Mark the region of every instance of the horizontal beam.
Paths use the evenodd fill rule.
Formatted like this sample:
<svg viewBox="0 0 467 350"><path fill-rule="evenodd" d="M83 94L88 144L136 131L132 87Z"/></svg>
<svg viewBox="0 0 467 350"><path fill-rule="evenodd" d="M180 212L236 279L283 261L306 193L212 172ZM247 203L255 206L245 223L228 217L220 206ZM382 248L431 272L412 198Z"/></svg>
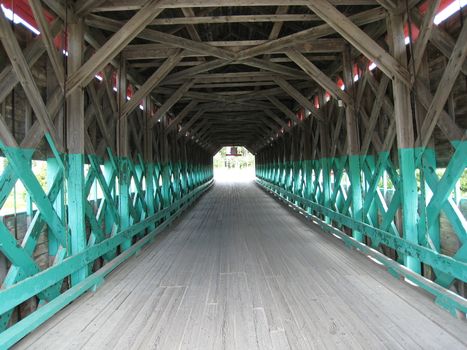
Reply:
<svg viewBox="0 0 467 350"><path fill-rule="evenodd" d="M347 17L339 11L327 0L309 0L308 7L324 20L337 32L364 55L375 62L381 70L393 80L397 77L408 86L410 86L410 76L408 70L398 61L380 46L367 34Z"/></svg>
<svg viewBox="0 0 467 350"><path fill-rule="evenodd" d="M175 1L171 0L161 0L159 6L162 8L173 8L196 7L218 7L241 6L281 6L285 5L294 6L304 6L308 5L308 1L304 0L179 0ZM120 11L132 11L140 9L145 2L145 0L135 0L130 2L126 0L108 0L103 3L90 9L93 12ZM332 5L375 5L375 0L331 0Z"/></svg>
<svg viewBox="0 0 467 350"><path fill-rule="evenodd" d="M165 18L159 18L154 20L150 25L168 25L205 24L228 23L244 23L267 22L294 22L317 21L322 21L318 16L310 14L267 14L265 15L243 15L221 16L206 16Z"/></svg>

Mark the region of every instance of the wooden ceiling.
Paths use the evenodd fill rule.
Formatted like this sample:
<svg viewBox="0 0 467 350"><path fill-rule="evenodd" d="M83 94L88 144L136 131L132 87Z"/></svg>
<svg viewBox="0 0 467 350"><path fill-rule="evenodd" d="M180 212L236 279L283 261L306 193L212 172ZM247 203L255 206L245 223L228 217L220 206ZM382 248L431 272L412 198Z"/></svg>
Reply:
<svg viewBox="0 0 467 350"><path fill-rule="evenodd" d="M254 150L299 122L297 113L302 106L318 119L324 118L315 107L310 97L318 91L328 91L332 97L347 103L350 97L335 83L342 75L342 53L347 49L357 61L362 58L378 62L378 66L387 76L409 81L408 71L388 54L384 41L388 11L396 11L393 0L321 0L317 1L243 0L135 0L89 0L75 2L75 12L86 22L88 41L96 40L102 45L68 81L69 92L80 85L84 86L109 58L120 51L137 88L133 103L127 103L125 113L130 113L147 94L151 94L159 105L154 122L167 114L169 127L179 131L179 137L193 137L202 144L214 148L226 145L244 145ZM45 0L50 9L60 14L64 9L54 0ZM408 1L410 8L418 1Z"/></svg>

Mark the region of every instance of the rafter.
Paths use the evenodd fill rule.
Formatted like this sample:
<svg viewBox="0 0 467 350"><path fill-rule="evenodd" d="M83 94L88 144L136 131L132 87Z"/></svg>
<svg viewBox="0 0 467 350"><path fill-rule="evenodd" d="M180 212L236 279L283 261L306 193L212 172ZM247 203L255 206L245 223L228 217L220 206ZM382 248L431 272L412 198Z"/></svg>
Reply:
<svg viewBox="0 0 467 350"><path fill-rule="evenodd" d="M145 2L144 6L127 22L120 28L118 28L117 32L87 61L73 74L68 78L67 85L67 89L66 93L69 94L79 86L85 86L94 76L97 72L103 69L105 65L122 51L125 46L129 43L156 17L161 13L163 9L159 7L160 0L150 0Z"/></svg>
<svg viewBox="0 0 467 350"><path fill-rule="evenodd" d="M397 77L406 84L410 86L410 78L407 69L382 48L370 37L354 23L345 16L326 0L310 0L308 6L310 9L324 20L350 43L367 57L375 62L386 75L393 79Z"/></svg>

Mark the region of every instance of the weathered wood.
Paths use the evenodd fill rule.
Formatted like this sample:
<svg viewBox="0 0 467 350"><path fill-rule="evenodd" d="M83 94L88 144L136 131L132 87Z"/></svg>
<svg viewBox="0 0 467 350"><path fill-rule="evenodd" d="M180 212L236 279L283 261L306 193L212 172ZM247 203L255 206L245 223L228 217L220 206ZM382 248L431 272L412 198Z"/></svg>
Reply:
<svg viewBox="0 0 467 350"><path fill-rule="evenodd" d="M204 110L200 110L194 114L187 123L183 125L177 136L177 139L183 136L185 136L185 134L189 129L197 120L201 118L205 111Z"/></svg>
<svg viewBox="0 0 467 350"><path fill-rule="evenodd" d="M54 124L52 122L39 90L37 86L31 71L17 41L10 25L4 15L0 13L0 39L7 54L20 83L23 88L36 116L40 122L43 129L47 136L50 137L50 140L59 151L63 151L63 147L57 138Z"/></svg>
<svg viewBox="0 0 467 350"><path fill-rule="evenodd" d="M319 25L303 31L285 36L280 38L249 49L246 49L238 53L238 59L244 59L267 53L276 51L291 47L333 34L335 31L328 23ZM385 18L386 14L383 8L377 8L362 12L349 16L348 20L352 21L354 24L359 26L379 21Z"/></svg>
<svg viewBox="0 0 467 350"><path fill-rule="evenodd" d="M429 39L430 39L432 30L434 26L434 18L437 12L441 0L435 0L430 3L427 11L424 15L422 24L420 28L420 32L418 37L413 46L414 49L413 56L409 65L409 69L414 70L412 73L415 78L420 67Z"/></svg>
<svg viewBox="0 0 467 350"><path fill-rule="evenodd" d="M4 101L7 96L19 82L18 78L12 66L13 65L6 65L0 73L0 101ZM42 55L45 51L44 42L41 35L39 35L24 49L23 54L25 58L28 63L29 67L32 67ZM58 19L49 24L49 29L52 36L57 35L62 25Z"/></svg>
<svg viewBox="0 0 467 350"><path fill-rule="evenodd" d="M170 96L170 98L159 108L157 110L154 117L151 125L160 118L164 116L167 111L175 105L178 101L193 85L195 81L193 80L187 82L180 86L174 94Z"/></svg>
<svg viewBox="0 0 467 350"><path fill-rule="evenodd" d="M296 115L286 106L275 97L269 95L268 100L279 110L289 119L294 123L298 123L299 121Z"/></svg>
<svg viewBox="0 0 467 350"><path fill-rule="evenodd" d="M285 91L296 100L299 104L300 105L304 107L310 111L312 115L319 119L322 119L322 117L318 111L316 109L311 101L305 97L296 89L290 84L288 82L281 78L275 78L276 83Z"/></svg>
<svg viewBox="0 0 467 350"><path fill-rule="evenodd" d="M426 147L430 139L432 133L436 125L443 110L447 100L467 55L467 45L465 44L467 41L467 26L464 26L461 31L457 40L457 42L453 50L447 66L446 67L435 94L427 111L427 113L421 129L421 133L419 143L421 147Z"/></svg>
<svg viewBox="0 0 467 350"><path fill-rule="evenodd" d="M94 76L100 70L111 60L118 55L123 48L135 37L156 17L163 11L159 6L160 0L150 0L144 3L144 6L123 26L87 61L72 75L67 79L67 95L79 86L85 86Z"/></svg>
<svg viewBox="0 0 467 350"><path fill-rule="evenodd" d="M139 105L141 100L151 93L154 88L168 75L173 68L181 59L180 53L178 53L173 56L167 59L145 82L124 105L122 110L121 117L126 116L130 113Z"/></svg>
<svg viewBox="0 0 467 350"><path fill-rule="evenodd" d="M163 0L159 5L160 7L165 8L203 7L230 6L281 6L285 5L296 6L307 6L307 0L294 0L290 1L286 0L217 0L179 0L175 1L171 0ZM137 10L141 8L144 3L144 0L138 0L134 1L130 4L124 0L107 0L106 2L92 9L93 12L118 11L122 11ZM331 3L335 5L374 5L374 0L331 0Z"/></svg>
<svg viewBox="0 0 467 350"><path fill-rule="evenodd" d="M403 234L404 238L411 242L418 243L417 210L417 185L415 177L414 136L413 119L410 101L410 91L407 85L397 78L392 81L394 100L394 117L396 125L397 142L399 157L399 163L401 174L402 189L403 189L402 195L404 199L402 204L403 222ZM406 50L404 34L404 23L402 15L391 14L388 20L388 31L394 56L398 59L401 65L406 66L407 62ZM410 270L420 273L421 270L420 261L412 256L404 256L404 263Z"/></svg>
<svg viewBox="0 0 467 350"><path fill-rule="evenodd" d="M406 84L410 86L410 78L407 69L383 49L371 38L362 30L326 0L317 0L309 2L308 7L325 21L340 34L351 44L355 47L367 57L375 62L382 71L392 79L397 78Z"/></svg>
<svg viewBox="0 0 467 350"><path fill-rule="evenodd" d="M166 129L166 133L170 131L183 121L184 118L198 105L198 101L194 100L191 100L185 107L169 124Z"/></svg>
<svg viewBox="0 0 467 350"><path fill-rule="evenodd" d="M151 25L158 25L203 24L228 23L245 23L268 22L293 22L316 21L322 21L318 16L310 14L279 14L275 14L261 15L262 14L254 15L242 15L220 16L200 16L184 17L162 18L158 18L151 22Z"/></svg>
<svg viewBox="0 0 467 350"><path fill-rule="evenodd" d="M350 104L350 99L348 94L340 89L335 82L334 82L317 67L312 63L304 56L296 50L290 49L286 54L306 73L322 87L329 92L334 98L339 99L345 102L345 104Z"/></svg>
<svg viewBox="0 0 467 350"><path fill-rule="evenodd" d="M41 33L41 39L42 39L50 60L58 82L63 90L64 84L65 74L64 69L63 60L58 52L55 47L53 42L54 36L51 31L49 27L50 25L46 19L44 15L44 10L41 4L40 0L29 0L30 6L38 25L39 29Z"/></svg>

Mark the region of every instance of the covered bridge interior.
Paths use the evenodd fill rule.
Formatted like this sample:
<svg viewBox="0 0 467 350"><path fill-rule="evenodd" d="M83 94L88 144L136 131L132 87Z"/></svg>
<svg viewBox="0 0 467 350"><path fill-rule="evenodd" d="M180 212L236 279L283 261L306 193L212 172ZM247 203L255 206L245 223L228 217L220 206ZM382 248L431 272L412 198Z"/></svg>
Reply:
<svg viewBox="0 0 467 350"><path fill-rule="evenodd" d="M126 349L131 348L193 349L430 348L459 349L467 347L466 311L467 253L467 206L460 184L465 179L467 162L467 28L463 1L451 0L1 0L0 19L0 210L13 203L14 213L3 213L0 222L0 348ZM217 184L213 179L213 157L223 146L243 146L256 156L256 182L243 184ZM18 186L24 189L25 210L17 211ZM38 174L38 164L45 164L46 174Z"/></svg>

